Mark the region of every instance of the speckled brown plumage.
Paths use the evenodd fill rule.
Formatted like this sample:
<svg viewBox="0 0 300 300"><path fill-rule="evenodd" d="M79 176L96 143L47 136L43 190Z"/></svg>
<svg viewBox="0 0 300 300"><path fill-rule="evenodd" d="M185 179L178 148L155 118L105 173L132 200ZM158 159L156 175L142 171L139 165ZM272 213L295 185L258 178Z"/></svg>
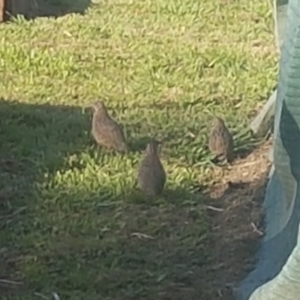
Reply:
<svg viewBox="0 0 300 300"><path fill-rule="evenodd" d="M166 174L162 164L159 157L158 150L158 142L153 139L147 146L144 157L141 162L138 172L138 183L139 187L146 195L151 196L156 196L162 193L164 186L166 182Z"/></svg>
<svg viewBox="0 0 300 300"><path fill-rule="evenodd" d="M230 162L233 160L234 156L234 146L233 139L231 134L227 128L224 122L221 118L215 117L213 121L213 125L209 136L209 148L211 152L215 155L218 161L224 161Z"/></svg>
<svg viewBox="0 0 300 300"><path fill-rule="evenodd" d="M98 145L121 152L125 152L129 151L123 132L121 128L109 115L105 106L103 102L97 101L92 104L91 106L94 110L93 118L92 123L92 134L94 138Z"/></svg>

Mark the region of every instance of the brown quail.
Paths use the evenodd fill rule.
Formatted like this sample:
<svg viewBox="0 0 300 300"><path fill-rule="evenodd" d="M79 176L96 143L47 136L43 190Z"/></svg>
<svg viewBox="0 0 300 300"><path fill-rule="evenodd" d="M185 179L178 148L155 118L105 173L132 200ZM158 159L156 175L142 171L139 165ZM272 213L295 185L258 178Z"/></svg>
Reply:
<svg viewBox="0 0 300 300"><path fill-rule="evenodd" d="M166 174L162 164L160 160L158 152L158 148L159 142L153 139L152 139L150 143L147 145L144 157L141 162L138 172L138 183L139 187L146 195L151 196L156 196L162 193L166 180Z"/></svg>
<svg viewBox="0 0 300 300"><path fill-rule="evenodd" d="M221 118L217 117L215 117L213 121L212 129L211 129L209 137L209 148L211 152L215 155L218 161L225 161L230 162L233 160L234 156L234 146L233 139L231 134L227 128L224 122Z"/></svg>
<svg viewBox="0 0 300 300"><path fill-rule="evenodd" d="M91 132L94 138L98 145L121 152L125 152L129 151L123 132L121 128L109 115L105 106L103 102L99 101L95 101L91 106L94 111L92 122L92 130Z"/></svg>

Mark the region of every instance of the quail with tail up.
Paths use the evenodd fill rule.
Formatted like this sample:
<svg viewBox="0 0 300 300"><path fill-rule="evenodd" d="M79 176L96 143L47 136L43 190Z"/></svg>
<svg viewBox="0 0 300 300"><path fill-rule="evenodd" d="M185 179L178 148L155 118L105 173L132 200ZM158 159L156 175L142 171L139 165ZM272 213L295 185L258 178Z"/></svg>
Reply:
<svg viewBox="0 0 300 300"><path fill-rule="evenodd" d="M115 122L110 116L108 112L106 107L102 101L97 101L91 104L94 111L92 122L92 130L91 132L94 138L98 145L102 146L109 149L113 149L119 152L128 152L129 148L127 144L122 130L118 123Z"/></svg>
<svg viewBox="0 0 300 300"><path fill-rule="evenodd" d="M213 121L212 128L209 135L209 148L212 153L216 156L217 161L225 161L231 163L234 158L234 145L232 136L225 124L224 120L218 117L215 117Z"/></svg>
<svg viewBox="0 0 300 300"><path fill-rule="evenodd" d="M158 147L160 143L154 139L152 139L146 148L145 153L140 165L138 172L138 185L141 190L148 196L156 196L162 193L166 182L166 174L163 166L160 160L158 151Z"/></svg>

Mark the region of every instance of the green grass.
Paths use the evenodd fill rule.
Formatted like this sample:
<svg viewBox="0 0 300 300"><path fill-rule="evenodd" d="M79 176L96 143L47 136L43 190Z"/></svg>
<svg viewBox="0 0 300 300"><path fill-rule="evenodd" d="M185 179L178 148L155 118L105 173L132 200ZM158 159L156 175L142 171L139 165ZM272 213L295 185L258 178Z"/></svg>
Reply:
<svg viewBox="0 0 300 300"><path fill-rule="evenodd" d="M210 235L206 215L202 208L203 199L192 191L195 186L208 184L213 180L206 142L206 136L212 114L223 116L234 133L237 149L250 147L251 140L246 128L258 106L263 104L276 82L277 58L274 45L271 6L268 1L200 0L109 1L105 0L93 4L84 15L71 14L57 19L40 18L27 22L20 18L0 27L0 71L1 77L0 100L0 212L0 277L25 282L20 290L10 286L0 295L2 300L35 299L34 292L50 295L55 290L63 300L70 299L204 299L203 286L199 286L198 278L202 276L210 257ZM141 198L135 187L136 169L146 142L152 135L165 140L162 152L163 162L168 174L167 190L163 196L150 202ZM104 99L115 118L122 123L133 151L125 156L105 151L96 147L90 135L91 113L86 107L95 99ZM149 238L137 237L135 233L147 234Z"/></svg>

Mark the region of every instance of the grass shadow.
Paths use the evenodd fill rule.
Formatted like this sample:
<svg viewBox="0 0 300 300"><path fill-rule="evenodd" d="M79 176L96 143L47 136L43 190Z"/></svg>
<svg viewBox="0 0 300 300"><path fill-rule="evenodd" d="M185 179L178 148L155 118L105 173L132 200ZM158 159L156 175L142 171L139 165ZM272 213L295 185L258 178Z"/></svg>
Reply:
<svg viewBox="0 0 300 300"><path fill-rule="evenodd" d="M17 258L12 258L10 253L4 252L4 259L15 263L16 276L21 274L26 285L20 290L15 290L8 294L13 300L16 295L29 298L36 292L49 296L54 289L62 298L71 299L75 293L80 299L86 297L92 300L101 298L106 299L153 299L153 294L158 299L182 299L189 295L189 299L196 299L200 291L193 272L200 269L206 261L207 231L203 217L203 211L199 205L189 206L183 204L179 206L168 202L138 203L131 203L131 194L111 202L102 201L103 196L84 192L63 189L57 190L58 198L54 201L37 201L36 215L31 216L30 227L31 231L24 234L28 237L23 238L22 249L16 249Z"/></svg>
<svg viewBox="0 0 300 300"><path fill-rule="evenodd" d="M2 188L7 192L3 193L7 199L11 193L23 193L30 188L31 184L36 180L39 181L42 173L46 171L50 173L62 167L66 163L65 158L73 154L79 153L84 149L88 148L92 143L88 134L89 122L88 117L82 113L80 108L64 106L36 105L23 104L16 101L7 101L0 99L0 112L1 116L0 125L0 137L1 141L0 150L0 164L1 168ZM14 185L10 187L4 184L8 181Z"/></svg>
<svg viewBox="0 0 300 300"><path fill-rule="evenodd" d="M8 19L10 15L16 16L17 15L23 15L27 19L33 19L39 17L60 17L69 14L75 13L80 14L84 14L91 4L91 0L23 0L19 2L11 0L12 1L7 1L5 9L7 13L6 19Z"/></svg>
<svg viewBox="0 0 300 300"><path fill-rule="evenodd" d="M37 186L43 182L45 173L51 174L67 165L66 158L82 151L92 144L87 131L90 125L87 116L82 113L81 109L77 107L23 104L16 101L8 101L0 98L0 138L1 142L0 147L0 215L1 241L0 277L8 279L18 277L19 263L26 254L26 245L13 246L20 237L28 235L35 226L40 226L34 208L39 198L37 194ZM26 290L26 285L18 286L9 285L0 287L0 297L4 296L13 291L18 293ZM29 227L34 223L34 227Z"/></svg>
<svg viewBox="0 0 300 300"><path fill-rule="evenodd" d="M17 102L9 102L2 99L0 103L0 171L0 229L0 239L3 243L0 247L0 277L25 283L20 287L1 287L0 296L12 299L32 299L34 292L49 296L54 290L64 299L78 298L99 299L136 299L198 299L200 294L202 300L211 299L230 280L235 280L237 270L245 269L245 259L249 259L252 253L249 249L249 241L258 239L250 224L253 220L253 198L251 194L254 187L260 183L254 182L248 185L232 185L218 201L227 212L212 212L210 226L207 221L208 214L204 207L204 195L174 185L167 188L161 196L152 201L146 200L131 187L126 188L126 193L100 181L94 181L97 187L85 186L89 180L85 179L83 184L71 183L72 178L62 181L60 174L72 168L72 174L78 170L78 179L85 169L78 160L69 159L81 152L94 155L100 160L103 155L96 153L90 134L90 115L85 115L79 107L22 104ZM100 171L115 176L114 156L109 156L109 166L98 169L90 176L98 176ZM45 174L58 180L53 183L46 178Z"/></svg>
<svg viewBox="0 0 300 300"><path fill-rule="evenodd" d="M167 189L161 198L152 202L136 201L129 186L127 194L116 191L114 187L97 182L98 188L86 188L82 185L69 185L59 181L60 177L57 173L71 168L81 173L81 165L68 159L80 152L97 154L89 135L90 115L84 115L79 107L22 104L1 99L0 104L0 167L0 200L0 238L2 242L0 248L0 278L21 282L23 286L1 287L0 296L12 299L32 299L35 293L49 295L55 290L62 298L69 299L76 295L80 298L99 299L99 295L105 299L134 299L138 298L153 299L154 294L159 299L179 299L188 294L195 297L199 292L191 270L203 265L206 255L207 228L200 200L186 190L179 188ZM55 186L45 175L58 179Z"/></svg>
<svg viewBox="0 0 300 300"><path fill-rule="evenodd" d="M150 141L152 137L150 136L146 136L138 139L133 139L129 137L128 146L129 144L130 151L135 152L143 152L146 148L147 145Z"/></svg>

